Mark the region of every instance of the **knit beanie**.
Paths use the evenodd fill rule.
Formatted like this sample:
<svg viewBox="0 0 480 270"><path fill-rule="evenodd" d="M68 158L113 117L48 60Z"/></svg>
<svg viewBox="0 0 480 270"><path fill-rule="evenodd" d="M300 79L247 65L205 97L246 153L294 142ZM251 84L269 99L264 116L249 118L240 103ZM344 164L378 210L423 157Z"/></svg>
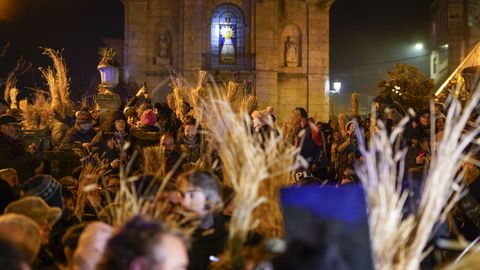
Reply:
<svg viewBox="0 0 480 270"><path fill-rule="evenodd" d="M76 124L78 125L83 124L90 123L92 122L92 118L90 113L87 111L79 111L76 116Z"/></svg>
<svg viewBox="0 0 480 270"><path fill-rule="evenodd" d="M49 205L54 207L58 207L63 210L64 208L64 202L61 190L61 185L50 175L38 175L31 178L23 184L21 188L25 195L32 196L36 196L41 198Z"/></svg>
<svg viewBox="0 0 480 270"><path fill-rule="evenodd" d="M141 117L140 121L142 125L146 126L148 125L153 126L156 124L157 120L156 116L153 110L149 109L145 111L144 111Z"/></svg>

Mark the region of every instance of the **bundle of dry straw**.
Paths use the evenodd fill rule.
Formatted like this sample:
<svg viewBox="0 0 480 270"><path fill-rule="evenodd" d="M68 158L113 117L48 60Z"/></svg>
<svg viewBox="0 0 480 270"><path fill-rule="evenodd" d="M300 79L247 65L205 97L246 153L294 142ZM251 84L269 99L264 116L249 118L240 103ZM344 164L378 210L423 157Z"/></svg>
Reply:
<svg viewBox="0 0 480 270"><path fill-rule="evenodd" d="M49 48L45 48L43 53L51 58L53 62L53 68L49 66L46 70L44 69L40 69L49 87L51 98L51 102L50 106L52 110L55 110L58 114L63 115L71 110L71 101L69 96L70 92L69 85L70 81L67 74L67 70L66 65L62 57L60 52L54 50Z"/></svg>
<svg viewBox="0 0 480 270"><path fill-rule="evenodd" d="M470 159L470 154L464 154L468 145L474 141L476 135L480 132L479 121L477 117L475 128L464 134L465 128L469 118L480 98L480 90L475 92L468 104L462 109L459 100L452 100L448 111L443 138L437 143L432 140L432 157L423 186L418 212L405 216L403 211L408 190L402 192L401 183L403 176L403 162L406 150L397 148L399 135L408 119L403 119L398 127L388 136L383 124L377 123L379 128L378 132L372 135L367 149L362 142L360 149L364 162L355 168L364 186L368 198L371 239L376 269L402 269L413 270L418 269L422 260L426 254L425 249L428 241L437 223L443 221L453 205L458 199L461 189L461 179L463 175L462 164ZM359 142L363 140L362 136L358 133Z"/></svg>
<svg viewBox="0 0 480 270"><path fill-rule="evenodd" d="M237 114L231 104L233 94L229 95L212 95L209 100L204 101L204 106L210 108L212 114L207 120L205 124L211 136L218 146L224 174L224 184L232 187L235 191L234 201L235 209L233 213L229 232L230 236L225 261L227 265L221 265L229 269L243 269L242 247L249 233L259 227L271 232L267 236L274 234L281 235L283 230L283 221L277 200L278 189L289 181L290 173L294 168L294 158L298 152L296 148L283 144L283 133L277 129L268 134L263 140L259 136L252 133L250 116L245 111ZM264 208L258 208L263 204L269 204ZM278 178L282 181L275 182ZM269 215L270 219L264 218Z"/></svg>
<svg viewBox="0 0 480 270"><path fill-rule="evenodd" d="M188 239L198 226L197 218L197 214L183 212L181 209L172 208L165 193L165 188L169 181L173 181L172 176L173 172L178 168L180 162L175 165L168 174L165 170L165 158L163 149L159 147L151 147L144 149L143 156L145 164L144 169L146 170L144 175L136 175L130 176L131 170L139 152L135 151L128 163L120 165L120 171L119 175L120 185L115 197L111 198L107 196L107 205L102 207L98 214L99 218L103 221L115 226L120 226L132 218L139 215L147 219L160 221L171 230L176 231ZM154 176L150 183L144 177L148 175ZM126 144L122 151L126 151L130 145ZM105 190L107 189L104 178L102 182Z"/></svg>
<svg viewBox="0 0 480 270"><path fill-rule="evenodd" d="M72 112L72 103L70 99L69 82L66 65L60 53L49 48L45 48L43 53L49 56L52 60L54 64L53 67L49 67L46 69L40 68L40 70L49 87L49 91L51 98L51 102L48 103L42 91L38 91L38 93L33 104L29 104L26 100L23 101L23 105L21 106L23 119L24 119L23 124L26 129L42 129L46 127L51 116L57 115L63 118Z"/></svg>
<svg viewBox="0 0 480 270"><path fill-rule="evenodd" d="M222 87L217 85L213 77L205 71L199 71L196 85L192 87L184 78L179 75L172 77L172 92L169 96L169 102L179 119L183 120L187 114L193 116L202 127L213 112L209 102L201 102L207 101L211 98L226 100L236 114L240 114L246 112L249 114L255 110L256 103L256 99L254 95L247 93L245 84L241 84L230 81L225 83ZM190 103L192 111L190 112L185 111L185 102Z"/></svg>

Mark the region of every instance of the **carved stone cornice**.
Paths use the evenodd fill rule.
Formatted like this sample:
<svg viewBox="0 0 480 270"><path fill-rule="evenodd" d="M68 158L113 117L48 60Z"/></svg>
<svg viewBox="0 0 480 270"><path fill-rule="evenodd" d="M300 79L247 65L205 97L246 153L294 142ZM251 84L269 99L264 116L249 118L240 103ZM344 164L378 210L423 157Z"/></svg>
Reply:
<svg viewBox="0 0 480 270"><path fill-rule="evenodd" d="M304 0L307 4L318 7L324 10L329 10L334 2L336 0Z"/></svg>

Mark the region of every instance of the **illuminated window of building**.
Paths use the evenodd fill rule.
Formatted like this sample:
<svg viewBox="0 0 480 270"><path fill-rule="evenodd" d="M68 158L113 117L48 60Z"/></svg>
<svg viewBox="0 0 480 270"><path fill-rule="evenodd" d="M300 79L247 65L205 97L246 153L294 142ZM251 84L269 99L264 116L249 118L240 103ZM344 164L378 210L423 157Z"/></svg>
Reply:
<svg viewBox="0 0 480 270"><path fill-rule="evenodd" d="M245 32L244 20L242 12L237 6L230 4L221 4L215 8L212 14L211 21L210 57L211 65L214 67L234 67L243 64L244 58L244 42Z"/></svg>

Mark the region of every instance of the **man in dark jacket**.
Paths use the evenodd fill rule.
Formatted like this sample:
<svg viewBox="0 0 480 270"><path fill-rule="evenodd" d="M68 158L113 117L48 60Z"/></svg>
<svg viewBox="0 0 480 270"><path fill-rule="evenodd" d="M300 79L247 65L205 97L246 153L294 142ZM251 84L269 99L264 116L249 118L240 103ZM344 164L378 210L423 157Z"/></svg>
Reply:
<svg viewBox="0 0 480 270"><path fill-rule="evenodd" d="M77 116L75 126L70 129L65 136L63 141L59 147L64 150L75 149L89 149L91 144L92 139L95 137L96 133L92 126L92 117L88 111L80 111Z"/></svg>
<svg viewBox="0 0 480 270"><path fill-rule="evenodd" d="M127 124L127 120L124 114L118 111L112 113L106 122L107 126L96 135L92 141L92 152L98 154L101 159L106 159L111 164L112 168L118 168L120 161L127 162L131 152L125 151L124 147L126 143L130 141L129 130Z"/></svg>
<svg viewBox="0 0 480 270"><path fill-rule="evenodd" d="M214 257L218 256L224 251L228 237L228 231L225 225L224 216L217 212L223 207L220 181L212 172L197 170L193 170L178 177L178 182L179 192L182 198L182 204L184 209L196 214L200 222L199 226L192 236L192 244L189 253L189 257L190 263L188 269L193 270L206 270Z"/></svg>
<svg viewBox="0 0 480 270"><path fill-rule="evenodd" d="M15 169L18 173L20 183L22 183L34 175L36 167L40 164L41 158L38 152L38 147L34 144L31 145L25 150L19 138L20 127L15 117L11 115L0 115L0 169L11 168Z"/></svg>
<svg viewBox="0 0 480 270"><path fill-rule="evenodd" d="M165 163L166 161L165 167L166 173L170 172L176 166L180 159L180 155L175 149L175 145L173 137L169 134L167 133L163 135L162 136L160 140L160 145L164 153L166 159ZM178 166L173 174L174 178L180 172L181 164L178 164Z"/></svg>

